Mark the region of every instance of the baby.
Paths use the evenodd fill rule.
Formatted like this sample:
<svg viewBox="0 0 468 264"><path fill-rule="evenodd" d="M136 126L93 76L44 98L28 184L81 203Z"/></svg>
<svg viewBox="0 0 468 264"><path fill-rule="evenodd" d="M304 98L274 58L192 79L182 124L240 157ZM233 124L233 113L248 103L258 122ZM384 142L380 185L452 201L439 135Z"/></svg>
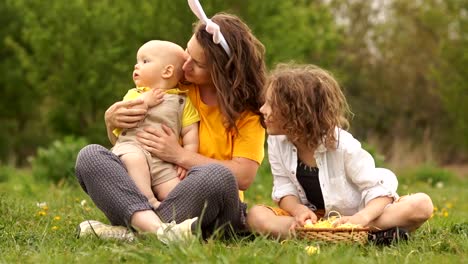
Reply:
<svg viewBox="0 0 468 264"><path fill-rule="evenodd" d="M173 165L153 156L140 145L136 138L137 132L148 126L161 128L161 123L171 128L177 136L181 138L183 147L194 152L198 152L198 127L199 115L184 91L177 88L179 81L183 76L182 66L185 61L185 52L181 47L174 43L166 41L152 40L140 47L137 53L137 61L133 73L133 78L136 88L130 89L125 96L124 101L139 98L144 101L143 107L148 110L147 115L135 128L121 130L116 128L113 132L118 138L112 152L118 156L125 165L129 174L140 190L147 198L154 208L158 207L160 203L180 181L177 170L183 171L183 168L177 168ZM154 89L160 89L165 92L163 101L160 105Z"/></svg>

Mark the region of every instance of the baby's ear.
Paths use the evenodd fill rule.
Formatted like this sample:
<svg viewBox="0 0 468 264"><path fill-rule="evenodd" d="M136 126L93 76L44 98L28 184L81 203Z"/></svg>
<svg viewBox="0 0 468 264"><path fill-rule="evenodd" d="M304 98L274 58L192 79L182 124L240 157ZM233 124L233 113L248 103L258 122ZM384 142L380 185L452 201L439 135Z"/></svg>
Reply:
<svg viewBox="0 0 468 264"><path fill-rule="evenodd" d="M163 70L162 75L163 78L171 78L174 74L174 66L171 64L167 65L166 65Z"/></svg>

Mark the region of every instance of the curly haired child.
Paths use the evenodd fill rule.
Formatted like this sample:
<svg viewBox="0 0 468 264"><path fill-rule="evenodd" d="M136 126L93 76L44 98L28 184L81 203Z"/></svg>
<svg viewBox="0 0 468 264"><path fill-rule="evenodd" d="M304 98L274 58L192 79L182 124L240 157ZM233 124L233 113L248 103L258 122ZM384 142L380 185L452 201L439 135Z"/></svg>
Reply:
<svg viewBox="0 0 468 264"><path fill-rule="evenodd" d="M432 201L428 195L420 193L399 197L396 192L398 183L395 174L387 169L375 167L374 159L349 132L345 131L348 125L346 116L350 111L344 95L337 82L330 73L316 66L306 65L281 64L270 74L265 91L265 103L261 109L267 127L268 139L268 151L274 183L272 197L280 208L275 208L262 205L255 206L248 212L248 224L253 231L274 237L287 238L293 234L294 227L303 225L307 222L315 222L332 211L337 211L343 216L333 224L351 223L371 228L370 239L379 244L388 244L397 239L408 239L408 233L418 228L431 216L433 209Z"/></svg>

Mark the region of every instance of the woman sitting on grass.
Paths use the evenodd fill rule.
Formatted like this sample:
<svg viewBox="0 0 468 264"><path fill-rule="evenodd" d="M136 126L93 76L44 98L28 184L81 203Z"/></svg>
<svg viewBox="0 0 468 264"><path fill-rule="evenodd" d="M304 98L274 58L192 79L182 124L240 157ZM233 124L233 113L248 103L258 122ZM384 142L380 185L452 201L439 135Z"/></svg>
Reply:
<svg viewBox="0 0 468 264"><path fill-rule="evenodd" d="M265 103L260 110L264 116L268 135L268 151L274 182L272 197L280 208L273 208L261 205L254 206L248 213L248 224L253 231L263 234L281 238L289 237L296 226L302 226L307 222L313 223L333 210L339 212L342 217L334 225L349 223L371 228L370 239L380 244L388 244L397 239L408 239L408 233L418 228L431 216L433 209L432 201L428 195L420 193L399 197L396 191L398 183L394 174L388 169L376 168L372 157L351 134L343 130L348 124L346 117L349 111L346 100L338 84L329 72L312 65L280 65L270 76L266 86Z"/></svg>

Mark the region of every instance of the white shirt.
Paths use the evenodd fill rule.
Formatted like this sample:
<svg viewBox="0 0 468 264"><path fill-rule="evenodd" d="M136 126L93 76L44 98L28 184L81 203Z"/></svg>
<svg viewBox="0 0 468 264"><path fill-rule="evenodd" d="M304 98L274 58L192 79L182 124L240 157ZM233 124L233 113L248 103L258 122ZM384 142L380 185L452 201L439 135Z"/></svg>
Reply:
<svg viewBox="0 0 468 264"><path fill-rule="evenodd" d="M372 199L383 196L398 198L397 190L398 182L394 173L388 169L380 168L375 168L374 160L368 152L361 148L361 144L349 133L341 129L337 129L338 146L336 150L328 150L323 144L318 147L314 154L319 172L319 179L325 206L325 216L331 211L337 211L342 215L353 215L363 208ZM274 201L279 202L281 198L291 194L298 197L303 204L315 211L315 205L310 204L302 187L298 181L296 175L297 164L298 160L296 147L284 135L268 137L268 151L272 174L274 179L272 197Z"/></svg>

